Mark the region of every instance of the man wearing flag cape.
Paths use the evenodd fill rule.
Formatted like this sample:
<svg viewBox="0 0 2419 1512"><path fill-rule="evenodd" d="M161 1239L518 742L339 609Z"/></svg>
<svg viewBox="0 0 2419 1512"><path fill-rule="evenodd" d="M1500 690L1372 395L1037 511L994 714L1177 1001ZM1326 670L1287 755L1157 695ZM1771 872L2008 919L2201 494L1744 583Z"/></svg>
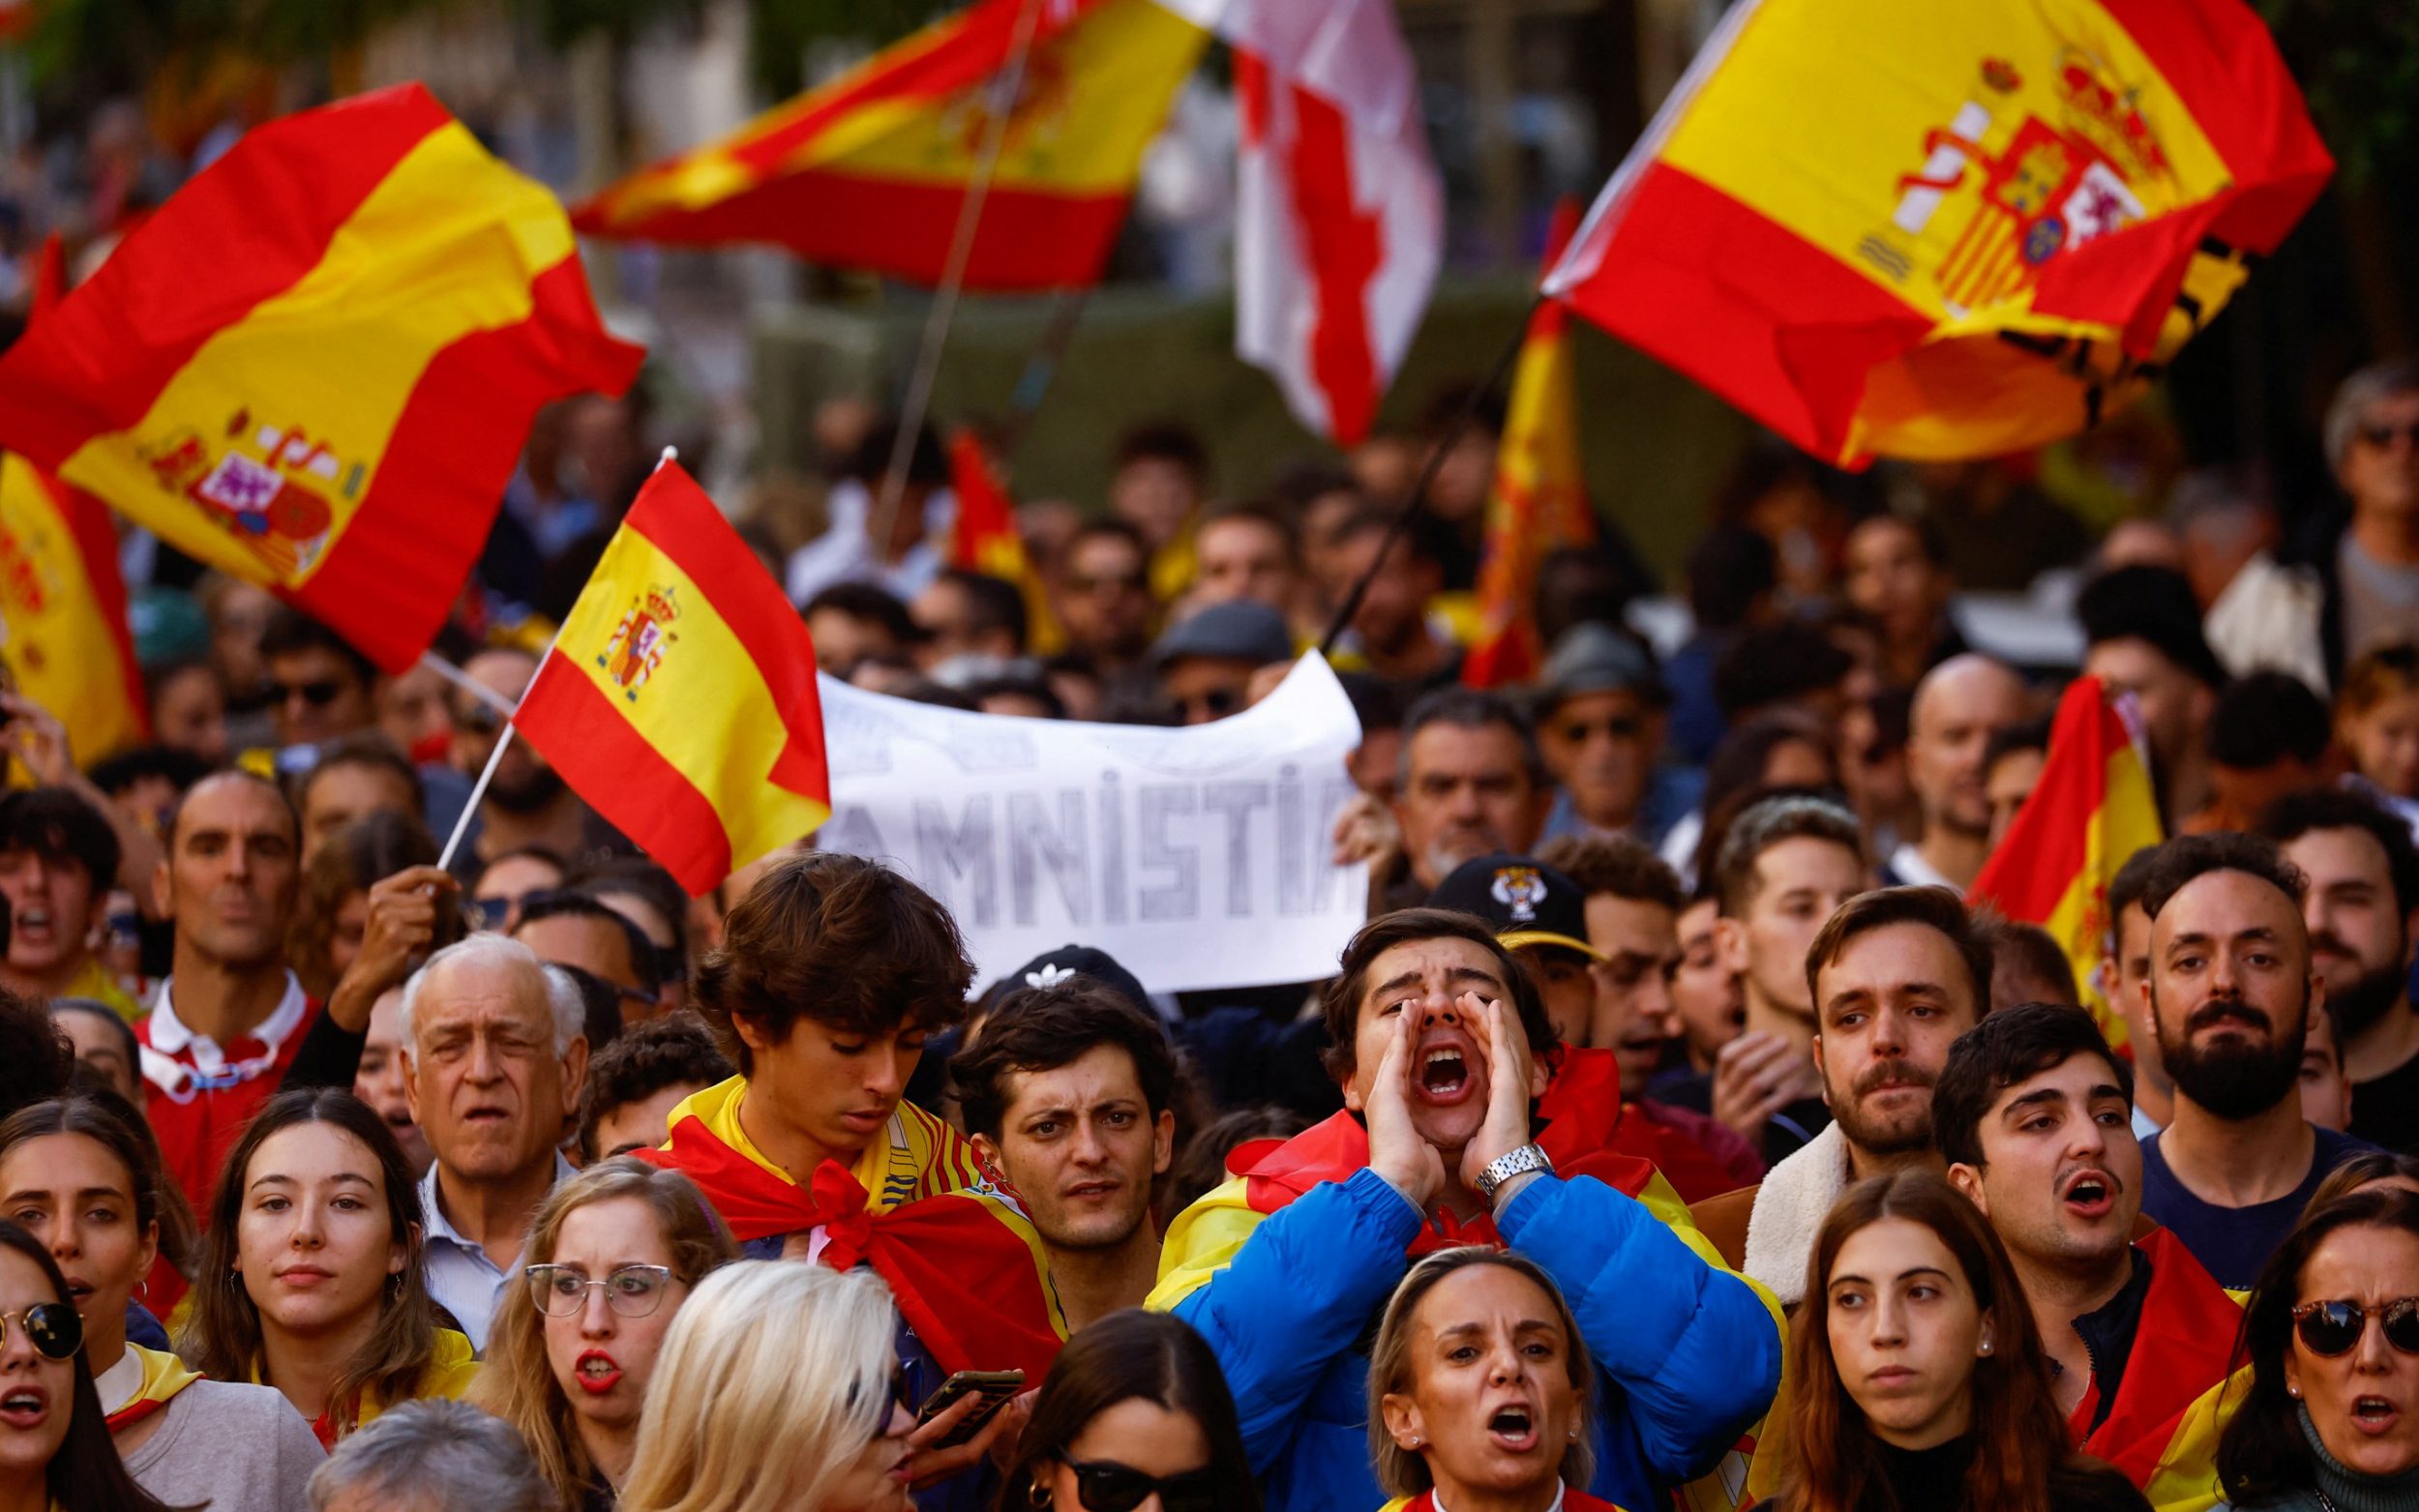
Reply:
<svg viewBox="0 0 2419 1512"><path fill-rule="evenodd" d="M1769 1405L1778 1384L1781 1348L1777 1311L1749 1284L1718 1267L1652 1165L1610 1150L1617 1099L1554 1100L1548 1087L1563 1052L1532 979L1475 916L1414 908L1377 918L1349 943L1323 1004L1332 1042L1328 1066L1343 1087L1347 1111L1279 1145L1245 1145L1229 1158L1235 1177L1182 1213L1169 1230L1151 1307L1175 1312L1209 1339L1233 1388L1247 1448L1272 1512L1379 1505L1385 1499L1367 1464L1365 1337L1413 1260L1439 1249L1474 1243L1508 1247L1538 1262L1568 1297L1601 1376L1594 1495L1629 1506L1658 1505L1659 1491L1707 1470Z"/></svg>

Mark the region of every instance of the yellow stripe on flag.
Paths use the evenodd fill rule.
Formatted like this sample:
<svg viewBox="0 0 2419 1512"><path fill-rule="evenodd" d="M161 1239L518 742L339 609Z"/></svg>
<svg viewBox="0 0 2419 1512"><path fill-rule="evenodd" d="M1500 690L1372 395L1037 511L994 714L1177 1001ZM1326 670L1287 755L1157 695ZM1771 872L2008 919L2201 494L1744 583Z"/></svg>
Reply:
<svg viewBox="0 0 2419 1512"><path fill-rule="evenodd" d="M555 654L577 667L645 742L715 806L734 858L754 859L819 828L829 814L824 805L768 780L791 738L774 697L752 656L700 584L637 530L626 527L616 533L557 637ZM673 608L660 674L646 673L636 687L626 687L609 670L607 652L625 617L658 595ZM700 720L697 716L699 698L727 710L762 710L762 718ZM685 697L669 697L674 684Z"/></svg>
<svg viewBox="0 0 2419 1512"><path fill-rule="evenodd" d="M23 693L61 720L76 761L86 763L139 742L144 732L121 666L120 651L71 525L24 458L0 456L0 659Z"/></svg>
<svg viewBox="0 0 2419 1512"><path fill-rule="evenodd" d="M465 128L450 121L415 145L337 231L320 262L300 280L207 340L133 428L88 439L60 468L61 477L102 497L199 560L256 581L264 561L239 535L213 527L194 512L190 491L204 483L178 456L189 437L213 455L239 437L250 454L268 440L333 516L325 536L305 557L285 556L269 564L286 587L305 582L333 550L368 490L390 438L423 373L436 354L467 336L526 321L532 311L531 281L576 251L568 223L552 193L490 157ZM278 395L310 395L310 430L297 428L301 417L265 406Z"/></svg>

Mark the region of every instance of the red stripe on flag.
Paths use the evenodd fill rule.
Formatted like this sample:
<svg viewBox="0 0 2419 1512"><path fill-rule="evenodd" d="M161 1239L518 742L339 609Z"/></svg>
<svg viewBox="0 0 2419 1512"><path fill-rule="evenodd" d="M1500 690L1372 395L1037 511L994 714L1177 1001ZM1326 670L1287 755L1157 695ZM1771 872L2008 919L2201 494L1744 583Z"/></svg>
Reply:
<svg viewBox="0 0 2419 1512"><path fill-rule="evenodd" d="M2105 705L2097 678L2078 678L2067 687L2054 718L2046 763L2039 782L1976 879L1971 903L1993 902L2009 918L2031 923L2046 922L2086 865L2091 831L2105 798L2108 757L2130 740L2120 718Z"/></svg>
<svg viewBox="0 0 2419 1512"><path fill-rule="evenodd" d="M692 896L702 895L731 874L730 842L711 801L653 747L569 657L587 649L555 647L533 679L513 722L584 801L674 875Z"/></svg>
<svg viewBox="0 0 2419 1512"><path fill-rule="evenodd" d="M963 184L929 185L832 171L788 175L695 211L667 211L615 223L585 206L574 222L582 231L671 245L715 245L740 241L778 244L805 260L836 266L873 268L926 284L940 282L965 196ZM1130 197L1125 192L1089 195L994 185L986 196L966 276L967 286L996 291L1044 289L1094 282L1125 219Z"/></svg>
<svg viewBox="0 0 2419 1512"><path fill-rule="evenodd" d="M813 643L801 616L702 489L678 467L665 467L650 480L625 522L668 557L710 597L712 609L732 631L764 681L790 739L768 777L780 786L829 803L829 789Z"/></svg>
<svg viewBox="0 0 2419 1512"><path fill-rule="evenodd" d="M1817 457L1838 458L1872 367L1919 342L1931 329L1928 319L1808 242L1743 203L1668 164L1656 163L1640 174L1618 220L1599 234L1607 238L1598 268L1564 296L1580 314L1700 382Z"/></svg>
<svg viewBox="0 0 2419 1512"><path fill-rule="evenodd" d="M118 564L118 543L105 505L99 499L36 468L30 472L36 484L47 493L74 539L93 599L109 634L118 664L116 671L135 726L145 740L150 737L147 696L131 630L128 595Z"/></svg>
<svg viewBox="0 0 2419 1512"><path fill-rule="evenodd" d="M1359 209L1355 193L1351 122L1333 104L1298 85L1291 87L1295 133L1287 174L1296 224L1303 231L1305 259L1312 273L1317 311L1310 337L1310 368L1318 386L1326 397L1333 442L1347 448L1365 438L1374 417L1380 388L1368 316L1369 288L1384 261L1380 215Z"/></svg>
<svg viewBox="0 0 2419 1512"><path fill-rule="evenodd" d="M399 418L366 495L325 563L287 601L331 625L391 674L406 670L434 637L487 537L502 498L494 481L509 476L538 409L552 400L590 390L620 393L636 378L644 351L612 340L597 322L582 267L576 252L533 280L531 314L519 323L463 337L432 358ZM431 509L429 501L465 500L463 508Z"/></svg>
<svg viewBox="0 0 2419 1512"><path fill-rule="evenodd" d="M210 338L317 267L334 235L414 145L452 119L422 86L402 85L258 127L134 230L96 273L54 307L0 361L0 440L53 471L91 436L126 429L143 417L167 382ZM59 372L89 375L71 390L37 375Z"/></svg>

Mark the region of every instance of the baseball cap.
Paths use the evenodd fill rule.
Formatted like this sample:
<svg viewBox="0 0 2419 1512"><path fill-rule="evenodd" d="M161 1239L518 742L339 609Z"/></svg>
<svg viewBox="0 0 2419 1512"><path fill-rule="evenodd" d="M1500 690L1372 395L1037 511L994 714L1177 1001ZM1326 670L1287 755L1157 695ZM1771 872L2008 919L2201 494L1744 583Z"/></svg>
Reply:
<svg viewBox="0 0 2419 1512"><path fill-rule="evenodd" d="M1657 706L1668 702L1669 696L1651 650L1634 637L1610 625L1585 621L1569 629L1553 647L1539 674L1535 708L1542 715L1568 698L1598 692L1633 692Z"/></svg>
<svg viewBox="0 0 2419 1512"><path fill-rule="evenodd" d="M1109 954L1098 949L1072 943L1045 952L1009 973L999 985L1009 993L1027 988L1041 989L1057 986L1076 976L1088 977L1129 1000L1135 1007L1155 1020L1160 1016L1138 978Z"/></svg>
<svg viewBox="0 0 2419 1512"><path fill-rule="evenodd" d="M1151 651L1152 666L1162 668L1177 660L1189 657L1228 659L1265 666L1294 660L1294 640L1283 617L1276 609L1255 600L1236 600L1204 607L1166 631Z"/></svg>
<svg viewBox="0 0 2419 1512"><path fill-rule="evenodd" d="M1484 920L1495 933L1499 943L1508 949L1546 946L1569 949L1598 963L1606 958L1587 941L1584 893L1569 876L1533 858L1501 852L1465 862L1442 881L1427 900L1428 906L1468 913Z"/></svg>

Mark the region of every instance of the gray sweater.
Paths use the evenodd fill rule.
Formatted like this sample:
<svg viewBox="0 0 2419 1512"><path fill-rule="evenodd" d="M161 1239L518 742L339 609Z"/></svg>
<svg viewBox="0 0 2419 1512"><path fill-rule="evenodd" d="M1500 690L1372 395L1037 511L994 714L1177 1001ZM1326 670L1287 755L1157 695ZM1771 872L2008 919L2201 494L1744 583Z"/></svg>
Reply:
<svg viewBox="0 0 2419 1512"><path fill-rule="evenodd" d="M131 1476L148 1493L174 1507L207 1507L212 1512L310 1512L306 1481L325 1456L314 1431L280 1392L268 1387L202 1379L186 1386L163 1408L161 1426L125 1458Z"/></svg>
<svg viewBox="0 0 2419 1512"><path fill-rule="evenodd" d="M2212 1512L2325 1512L2330 1503L2335 1512L2412 1512L2419 1507L2419 1468L2390 1478L2362 1474L2344 1466L2324 1447L2305 1404L2296 1408L2304 1440L2310 1448L2318 1491L2297 1490L2276 1497L2239 1504L2220 1502ZM2322 1501L2317 1492L2322 1490L2327 1500Z"/></svg>

